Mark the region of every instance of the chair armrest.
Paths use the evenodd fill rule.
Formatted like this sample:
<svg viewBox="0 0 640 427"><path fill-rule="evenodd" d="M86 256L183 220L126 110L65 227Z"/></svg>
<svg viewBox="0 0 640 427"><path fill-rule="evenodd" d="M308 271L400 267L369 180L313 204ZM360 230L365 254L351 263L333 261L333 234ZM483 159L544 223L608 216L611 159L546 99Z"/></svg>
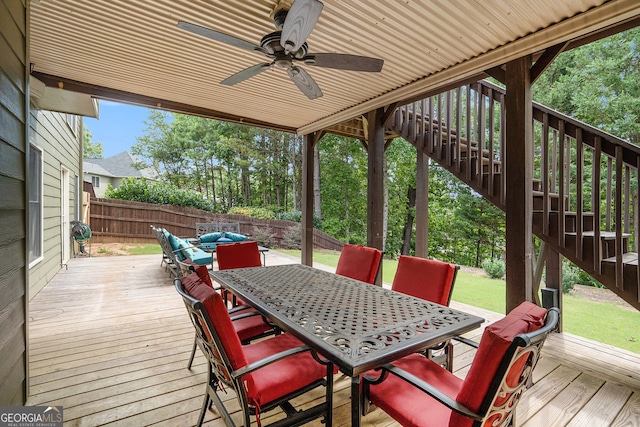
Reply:
<svg viewBox="0 0 640 427"><path fill-rule="evenodd" d="M251 308L251 306L247 305L239 305L232 308L228 309L228 312L230 315L238 312L241 311Z"/></svg>
<svg viewBox="0 0 640 427"><path fill-rule="evenodd" d="M479 421L483 420L483 417L464 406L448 395L433 386L407 371L391 364L387 364L383 366L384 370L396 376L431 396L452 410L469 418Z"/></svg>
<svg viewBox="0 0 640 427"><path fill-rule="evenodd" d="M479 343L476 342L472 340L465 338L461 336L454 336L453 339L460 342L475 348L477 349L479 347Z"/></svg>
<svg viewBox="0 0 640 427"><path fill-rule="evenodd" d="M231 320L233 321L238 320L245 318L256 316L262 316L262 314L256 311L250 311L252 312L242 313L237 315L231 316Z"/></svg>
<svg viewBox="0 0 640 427"><path fill-rule="evenodd" d="M265 358L247 365L235 371L231 372L231 376L235 378L240 378L248 374L280 360L294 355L296 354L305 352L310 350L309 346L304 345L297 347L293 348L277 353Z"/></svg>

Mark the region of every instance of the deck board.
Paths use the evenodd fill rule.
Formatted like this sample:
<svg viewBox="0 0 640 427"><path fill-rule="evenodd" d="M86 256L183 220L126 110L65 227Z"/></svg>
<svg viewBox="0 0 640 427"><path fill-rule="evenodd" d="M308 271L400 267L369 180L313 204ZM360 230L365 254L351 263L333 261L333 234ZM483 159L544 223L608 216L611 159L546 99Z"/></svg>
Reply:
<svg viewBox="0 0 640 427"><path fill-rule="evenodd" d="M193 327L167 273L159 265L159 255L151 256L78 258L70 260L68 270L62 270L30 303L30 390L29 405L63 405L66 426L143 426L190 426L195 423L202 403L206 373L205 358L198 352L191 372L185 368L193 341ZM640 426L640 355L564 333L552 335L548 340L533 375L535 385L525 392L517 408L516 426ZM334 426L348 425L350 417L350 380L339 373L334 380ZM476 351L460 342L454 345L454 374L464 378ZM363 418L363 426L390 427L399 425L379 409L375 409ZM500 314L453 302L455 308L471 312L488 320L483 326L500 318ZM297 262L272 250L267 256L267 265ZM299 397L298 405L313 405L322 398L322 390ZM224 398L235 419L239 420L239 406L230 392ZM216 427L225 425L219 417L209 410L204 425ZM283 416L277 410L261 416L263 424ZM477 341L481 336L483 327L464 335ZM308 425L323 427L318 419Z"/></svg>

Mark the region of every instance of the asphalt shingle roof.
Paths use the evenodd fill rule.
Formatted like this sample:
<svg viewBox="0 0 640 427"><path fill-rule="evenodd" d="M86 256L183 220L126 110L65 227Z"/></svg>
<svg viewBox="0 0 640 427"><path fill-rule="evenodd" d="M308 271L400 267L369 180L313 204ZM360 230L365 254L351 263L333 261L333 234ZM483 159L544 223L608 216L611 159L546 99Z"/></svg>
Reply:
<svg viewBox="0 0 640 427"><path fill-rule="evenodd" d="M85 173L114 177L119 177L123 178L128 177L154 179L158 178L151 168L139 170L134 167L138 160L130 153L126 151L107 158L98 158L84 159L83 163Z"/></svg>

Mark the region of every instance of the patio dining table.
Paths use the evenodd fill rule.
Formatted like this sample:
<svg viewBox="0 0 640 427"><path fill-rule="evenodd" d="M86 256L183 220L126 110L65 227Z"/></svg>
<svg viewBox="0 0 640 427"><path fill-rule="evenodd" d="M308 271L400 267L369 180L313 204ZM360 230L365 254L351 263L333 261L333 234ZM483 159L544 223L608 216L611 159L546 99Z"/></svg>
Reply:
<svg viewBox="0 0 640 427"><path fill-rule="evenodd" d="M252 306L284 330L290 333L336 365L343 373L351 378L351 412L352 426L360 426L362 411L360 397L360 375L371 369L378 368L399 358L427 348L445 340L477 328L485 319L464 312L304 265L294 264L228 270L211 272L212 279Z"/></svg>

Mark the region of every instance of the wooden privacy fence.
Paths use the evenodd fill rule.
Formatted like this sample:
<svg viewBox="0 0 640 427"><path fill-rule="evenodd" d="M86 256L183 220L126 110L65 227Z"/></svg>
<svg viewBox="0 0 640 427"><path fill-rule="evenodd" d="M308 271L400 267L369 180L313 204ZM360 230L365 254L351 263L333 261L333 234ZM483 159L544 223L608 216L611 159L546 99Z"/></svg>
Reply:
<svg viewBox="0 0 640 427"><path fill-rule="evenodd" d="M241 234L251 235L257 238L257 234L268 232L272 235L273 247L285 247L286 237L291 227L300 227L299 223L291 221L279 220L263 220L243 215L217 214L197 209L167 205L160 205L115 199L91 198L90 205L90 223L93 243L152 243L157 241L150 227L152 225L166 229L174 235L186 237L195 237L195 222L239 222ZM344 243L321 231L314 229L313 238L314 247L340 251Z"/></svg>

